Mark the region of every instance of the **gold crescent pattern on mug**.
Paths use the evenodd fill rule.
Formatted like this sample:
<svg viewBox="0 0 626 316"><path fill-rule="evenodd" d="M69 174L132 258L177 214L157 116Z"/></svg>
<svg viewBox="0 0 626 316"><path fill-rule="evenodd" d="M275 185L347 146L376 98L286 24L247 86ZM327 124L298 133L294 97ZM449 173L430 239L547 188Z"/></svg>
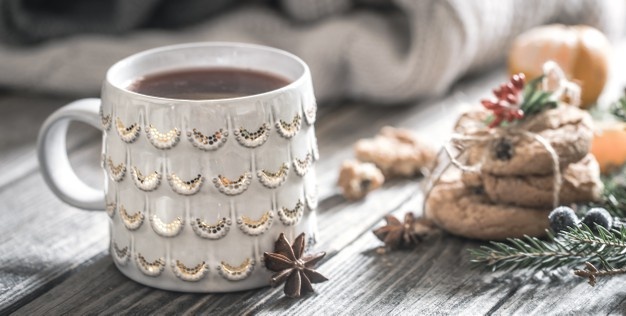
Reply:
<svg viewBox="0 0 626 316"><path fill-rule="evenodd" d="M267 141L269 135L270 127L267 123L263 123L256 132L250 132L246 129L242 127L234 130L234 132L236 139L242 146L250 148L254 148L259 146L263 144Z"/></svg>
<svg viewBox="0 0 626 316"><path fill-rule="evenodd" d="M184 226L184 222L181 217L178 217L169 223L165 223L155 214L150 217L151 226L155 232L159 235L163 237L174 237L178 235L182 230Z"/></svg>
<svg viewBox="0 0 626 316"><path fill-rule="evenodd" d="M101 121L101 124L104 130L107 131L109 130L112 124L112 118L110 114L105 116L103 112L102 105L99 110L100 117Z"/></svg>
<svg viewBox="0 0 626 316"><path fill-rule="evenodd" d="M309 107L304 109L304 113L305 119L308 125L310 125L310 126L314 124L316 120L317 105L315 104L313 104L313 105Z"/></svg>
<svg viewBox="0 0 626 316"><path fill-rule="evenodd" d="M139 171L137 167L131 167L131 173L135 186L141 190L147 192L153 191L153 190L157 189L161 182L161 175L156 170L150 174L145 176Z"/></svg>
<svg viewBox="0 0 626 316"><path fill-rule="evenodd" d="M125 247L120 249L116 242L112 242L111 245L111 253L113 258L117 264L123 266L127 264L129 260L130 256L129 246L125 246Z"/></svg>
<svg viewBox="0 0 626 316"><path fill-rule="evenodd" d="M114 203L107 203L106 206L106 212L109 217L112 218L114 217L116 209L116 204Z"/></svg>
<svg viewBox="0 0 626 316"><path fill-rule="evenodd" d="M294 158L293 163L295 171L299 176L305 176L311 164L311 154L309 153L304 157L306 158L302 159Z"/></svg>
<svg viewBox="0 0 626 316"><path fill-rule="evenodd" d="M193 267L188 267L184 265L180 260L176 260L172 264L172 270L175 275L180 279L184 281L193 282L198 281L202 279L208 274L209 268L207 264L203 261L199 264Z"/></svg>
<svg viewBox="0 0 626 316"><path fill-rule="evenodd" d="M128 230L135 230L139 228L143 223L144 219L144 215L142 211L138 211L131 215L128 214L126 208L122 205L120 205L119 208L120 217L121 217L123 223Z"/></svg>
<svg viewBox="0 0 626 316"><path fill-rule="evenodd" d="M236 180L231 180L219 174L213 181L217 189L224 194L231 196L238 195L246 191L251 182L252 175L247 171Z"/></svg>
<svg viewBox="0 0 626 316"><path fill-rule="evenodd" d="M179 194L184 195L192 195L197 193L200 189L204 180L203 176L199 174L194 178L188 181L184 181L175 174L173 173L167 176L169 184L173 191Z"/></svg>
<svg viewBox="0 0 626 316"><path fill-rule="evenodd" d="M230 281L239 281L244 279L251 275L251 274L254 269L255 262L249 258L246 258L241 264L237 266L233 266L223 261L221 263L217 268L218 271L221 276Z"/></svg>
<svg viewBox="0 0 626 316"><path fill-rule="evenodd" d="M199 237L207 239L215 240L220 239L227 235L230 229L232 222L230 218L223 217L215 224L210 224L198 218L191 222L192 229Z"/></svg>
<svg viewBox="0 0 626 316"><path fill-rule="evenodd" d="M111 157L107 157L107 167L109 171L109 175L113 181L118 182L122 181L126 173L126 166L124 162L122 162L117 165L116 166Z"/></svg>
<svg viewBox="0 0 626 316"><path fill-rule="evenodd" d="M280 135L285 138L289 139L296 135L300 131L302 118L301 118L300 114L296 114L293 118L291 123L289 123L279 120L275 124L277 130Z"/></svg>
<svg viewBox="0 0 626 316"><path fill-rule="evenodd" d="M134 123L126 127L118 116L116 119L116 128L119 135L122 140L127 143L132 143L136 141L139 135L141 128L138 123Z"/></svg>
<svg viewBox="0 0 626 316"><path fill-rule="evenodd" d="M220 129L211 135L206 136L195 128L193 130L187 132L187 136L192 145L195 147L205 151L211 151L216 150L226 143L228 135L228 131L224 131L223 129Z"/></svg>
<svg viewBox="0 0 626 316"><path fill-rule="evenodd" d="M158 258L152 262L148 262L143 255L137 252L136 259L137 265L140 271L145 275L155 277L160 275L164 269L165 265L165 260L162 258Z"/></svg>
<svg viewBox="0 0 626 316"><path fill-rule="evenodd" d="M264 169L258 171L257 176L259 180L265 187L273 189L278 187L282 185L285 181L288 175L289 167L288 163L283 163L280 167L278 171L275 172L271 172Z"/></svg>
<svg viewBox="0 0 626 316"><path fill-rule="evenodd" d="M271 210L264 213L258 220L254 220L244 215L239 216L237 220L237 224L241 231L248 235L253 236L257 236L262 234L268 230L272 226L274 214Z"/></svg>
<svg viewBox="0 0 626 316"><path fill-rule="evenodd" d="M277 212L282 223L287 226L291 226L297 224L301 219L303 215L304 211L304 205L299 199L294 208L290 210L289 208L283 207L279 208L278 212Z"/></svg>
<svg viewBox="0 0 626 316"><path fill-rule="evenodd" d="M176 128L174 128L165 133L162 133L151 124L146 126L146 135L150 142L155 148L164 150L169 149L177 145L180 140L181 131Z"/></svg>

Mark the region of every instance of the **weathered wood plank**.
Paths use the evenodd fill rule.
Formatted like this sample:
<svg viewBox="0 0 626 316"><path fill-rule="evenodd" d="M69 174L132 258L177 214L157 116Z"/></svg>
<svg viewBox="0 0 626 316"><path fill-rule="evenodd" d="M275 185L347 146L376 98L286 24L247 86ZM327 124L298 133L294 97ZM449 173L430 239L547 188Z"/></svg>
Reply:
<svg viewBox="0 0 626 316"><path fill-rule="evenodd" d="M103 253L107 246L108 229L105 213L91 213L71 208L60 201L46 188L39 173L33 173L18 181L8 184L0 190L0 229L3 233L0 239L0 295L1 309L11 309L14 304L42 293L52 284L67 276L69 272L75 269L88 260ZM76 158L90 163L82 163L83 168L79 168L81 174L95 179L102 173L91 165L93 159L99 160L95 144L77 153Z"/></svg>
<svg viewBox="0 0 626 316"><path fill-rule="evenodd" d="M41 124L50 113L69 101L64 98L44 96L32 96L12 94L0 96L0 176L0 229L3 233L0 238L0 310L8 311L39 295L68 276L80 267L105 254L106 241L108 229L105 215L79 211L60 202L45 186L39 173L35 152L36 137ZM71 152L70 159L77 169L78 174L94 187L101 187L102 172L98 170L100 158L100 138L97 129L78 123L70 126L67 145Z"/></svg>
<svg viewBox="0 0 626 316"><path fill-rule="evenodd" d="M503 295L502 288L497 289L490 284L482 284L473 280L481 276L480 272L469 269L467 260L461 261L465 255L465 249L473 243L466 240L442 235L435 237L413 250L399 251L383 254L379 254L376 250L381 244L368 229L359 239L352 243L321 265L319 271L330 277L333 281L317 285L317 293L298 302L282 297L280 292L265 300L260 301L241 311L247 313L290 315L294 314L309 315L344 314L355 315L375 313L380 314L409 314L418 315L441 314L479 314L486 310ZM394 215L401 217L407 211L415 211L417 205L421 205L422 195L418 193L394 211ZM464 295L468 303L456 302L458 295ZM482 299L474 299L479 290L483 293ZM210 309L201 308L193 312L210 312ZM234 308L226 311L233 313L240 311ZM383 225L382 220L374 226Z"/></svg>
<svg viewBox="0 0 626 316"><path fill-rule="evenodd" d="M528 315L549 311L554 314L618 314L623 315L626 311L625 301L626 297L626 289L624 285L626 277L622 276L610 278L606 280L600 280L595 287L591 287L584 279L573 276L572 272L564 269L562 278L550 282L550 278L539 272L534 278L529 278L523 281L515 292L498 308L493 310L494 314L503 315Z"/></svg>
<svg viewBox="0 0 626 316"><path fill-rule="evenodd" d="M108 300L118 302L112 312L147 313L154 312L149 307L154 305L159 308L168 308L154 302L163 301L170 301L172 293L144 287L141 297L134 296L139 285L123 276L116 269L108 256L73 276L18 312L26 314L39 313L52 314L75 313L79 314L96 312L91 308L97 308L100 303L86 304L78 303L86 298L80 293L82 287L89 287L89 291L84 291L85 295L98 297L98 300ZM324 211L319 216L320 235L325 237L317 248L327 250L331 256L350 243L366 230L379 220L382 215L391 211L407 201L407 197L417 193L416 187L404 181L396 183L387 189L376 192L377 196L371 200L372 210L366 213L360 208L343 201L338 205ZM189 308L198 302L198 297L214 306L216 300L225 304L249 295L253 297L266 293L276 295L275 291L262 291L257 294L254 290L244 293L217 295L192 295L174 296L174 301L189 301ZM95 278L96 275L106 280L106 286L96 284L102 283ZM74 292L79 295L57 295L64 292ZM222 309L227 307L217 304L215 308ZM377 201L386 201L385 205L379 205ZM102 274L103 266L106 270L106 278ZM141 306L142 310L134 310L134 306ZM48 302L45 304L37 304L36 301ZM108 288L115 288L115 291L109 291ZM127 298L128 295L134 299Z"/></svg>
<svg viewBox="0 0 626 316"><path fill-rule="evenodd" d="M476 244L462 239L443 236L430 241L416 250L395 252L382 255L376 253L375 249L380 244L367 229L358 240L337 252L329 253L329 259L323 262L319 270L331 278L331 282L317 285L317 293L297 302L283 297L280 289L266 289L219 295L182 294L150 289L128 280L117 271L108 257L99 260L96 264L73 276L51 291L18 311L18 314L98 313L103 312L114 314L181 313L193 314L204 313L242 314L257 313L317 315L318 314L367 313L372 311L395 314L402 313L421 314L465 312L471 314L485 313L516 287L516 283L496 281L490 274L485 282L482 273L469 269L465 249ZM416 195L401 205L400 214L419 205L420 196ZM74 295L58 295L69 291ZM90 293L85 296L76 294L81 292ZM46 304L37 304L38 300Z"/></svg>

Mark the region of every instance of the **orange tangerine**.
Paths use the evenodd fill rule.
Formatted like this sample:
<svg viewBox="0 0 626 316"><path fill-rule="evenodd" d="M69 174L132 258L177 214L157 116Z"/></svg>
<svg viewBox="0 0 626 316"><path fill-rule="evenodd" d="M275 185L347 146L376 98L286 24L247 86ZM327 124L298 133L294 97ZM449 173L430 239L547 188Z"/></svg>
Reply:
<svg viewBox="0 0 626 316"><path fill-rule="evenodd" d="M605 35L596 29L585 25L571 26L557 24L534 28L518 36L513 43L509 53L508 64L509 72L513 74L523 72L529 80L542 75L542 66L546 61L553 60L561 67L569 79L581 85L581 107L587 108L596 102L603 89L607 79L610 48L610 44Z"/></svg>
<svg viewBox="0 0 626 316"><path fill-rule="evenodd" d="M601 123L596 122L596 126L597 130L593 139L591 152L596 158L600 166L601 172L604 174L611 172L625 163L626 163L626 124L621 122Z"/></svg>

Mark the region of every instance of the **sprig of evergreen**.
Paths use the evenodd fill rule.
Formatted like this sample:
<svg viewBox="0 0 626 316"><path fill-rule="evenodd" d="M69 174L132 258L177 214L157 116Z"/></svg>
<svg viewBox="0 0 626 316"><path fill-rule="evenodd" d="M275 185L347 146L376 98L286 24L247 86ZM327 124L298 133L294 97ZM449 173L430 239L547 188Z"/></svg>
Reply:
<svg viewBox="0 0 626 316"><path fill-rule="evenodd" d="M582 223L581 227L572 227L569 231L562 232L556 237L549 231L547 240L527 236L523 238L511 238L504 242L491 242L490 245L469 250L471 258L471 262L479 266L485 266L493 271L502 270L531 269L529 270L552 269L563 267L573 268L587 263L600 266L607 270L615 270L615 266L622 267L626 266L626 228L608 230L600 226L595 226L596 232Z"/></svg>

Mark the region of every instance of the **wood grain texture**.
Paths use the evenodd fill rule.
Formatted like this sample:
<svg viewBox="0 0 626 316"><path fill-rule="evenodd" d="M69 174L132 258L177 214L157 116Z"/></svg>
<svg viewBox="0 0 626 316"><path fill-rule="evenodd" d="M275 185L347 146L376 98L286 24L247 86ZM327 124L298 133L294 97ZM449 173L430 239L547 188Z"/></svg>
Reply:
<svg viewBox="0 0 626 316"><path fill-rule="evenodd" d="M449 134L453 121L466 102L474 104L505 77L500 69L479 78L469 78L455 87L448 97L421 101L419 106L383 108L351 104L321 109L316 128L322 158L316 166L321 198L318 213L321 240L317 248L329 251L318 269L332 281L316 285L316 293L299 300L284 298L281 289L264 289L226 294L189 294L155 290L131 281L117 271L106 251L108 241L107 222L104 214L81 211L62 204L46 189L33 161L35 133L6 137L4 124L0 124L0 171L21 170L0 186L0 260L0 314L13 311L20 315L47 314L258 314L310 315L331 314L420 314L476 314L519 315L554 313L597 314L620 314L626 311L626 292L623 288L624 277L615 278L591 288L583 280L573 278L566 270L560 275L517 273L489 273L470 269L466 248L479 246L476 242L442 234L413 250L379 254L376 250L380 243L369 230L381 224L382 215L392 212L400 215L408 210L420 210L421 194L415 180L393 181L360 202L349 203L339 196L335 185L337 169L343 159L352 157L351 145L359 138L372 136L384 125L408 127L437 142L443 142ZM98 136L80 133L70 140L74 165L89 183L98 184L102 176L95 162L99 157ZM58 106L66 101L57 99L49 101L37 98L12 96L0 99L0 106L3 101L34 103L42 112L24 119L19 125L37 126L50 111L46 106ZM612 81L608 96L615 96L626 81L626 75L620 75ZM20 112L15 105L13 110L1 113L10 116ZM1 114L0 122L9 122Z"/></svg>
<svg viewBox="0 0 626 316"><path fill-rule="evenodd" d="M3 233L0 239L0 273L1 277L0 300L3 308L11 309L12 305L48 289L48 283L58 282L86 261L104 253L107 245L108 231L105 214L101 213L85 212L65 205L46 189L40 174L33 172L17 181L8 184L0 190L0 229ZM74 154L76 159L100 159L92 154L97 151L94 145ZM102 174L96 167L82 169L82 175L90 174L93 179Z"/></svg>
<svg viewBox="0 0 626 316"><path fill-rule="evenodd" d="M75 209L60 202L46 187L39 173L35 152L36 139L39 127L45 118L69 100L40 96L7 95L0 98L0 233L0 311L13 310L27 301L36 297L71 274L75 270L104 255L108 231L105 214L92 214ZM71 125L67 145L73 152L70 160L77 168L77 172L92 185L101 186L99 179L102 173L98 170L99 158L99 131L81 124Z"/></svg>

